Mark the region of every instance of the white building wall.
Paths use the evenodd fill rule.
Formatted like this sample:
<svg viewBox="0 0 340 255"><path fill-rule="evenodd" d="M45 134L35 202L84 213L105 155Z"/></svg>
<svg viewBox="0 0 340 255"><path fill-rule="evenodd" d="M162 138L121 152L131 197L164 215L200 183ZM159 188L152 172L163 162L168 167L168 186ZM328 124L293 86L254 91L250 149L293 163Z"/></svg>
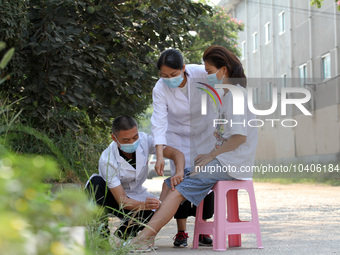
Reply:
<svg viewBox="0 0 340 255"><path fill-rule="evenodd" d="M298 109L290 109L286 118L295 118L299 124L294 128L284 128L278 124L274 128L267 125L259 129L259 141L257 153L257 162L264 162L280 163L295 162L340 162L340 83L339 79L340 71L340 13L337 9L336 3L332 0L324 0L323 5L320 9L310 6L310 1L280 0L223 0L219 3L231 14L245 23L245 31L239 33L239 46L245 40L247 49L245 58L242 62L246 71L249 86L259 88L260 102L256 109L269 109L272 103L266 101L266 90L267 82L272 82L273 86L280 90L282 82L282 75L287 74L287 87L300 87L300 73L299 67L307 63L307 81L301 85L312 92L312 100L304 106L313 113L311 117L303 116ZM331 62L331 79L322 81L322 56L328 53L330 54ZM265 44L265 26L267 22L271 22L271 43ZM252 37L254 31L258 33L259 46L257 52L253 52ZM280 26L279 15L283 10L285 14L285 32L280 34ZM282 118L278 108L278 112L266 118Z"/></svg>

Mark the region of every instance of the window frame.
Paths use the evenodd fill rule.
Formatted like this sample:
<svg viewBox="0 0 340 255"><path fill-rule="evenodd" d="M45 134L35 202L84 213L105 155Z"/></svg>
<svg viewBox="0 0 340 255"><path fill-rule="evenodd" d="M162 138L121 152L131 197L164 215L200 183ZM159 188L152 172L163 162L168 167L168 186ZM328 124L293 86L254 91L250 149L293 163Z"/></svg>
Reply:
<svg viewBox="0 0 340 255"><path fill-rule="evenodd" d="M253 53L256 53L258 50L258 45L259 47L258 42L258 32L254 32L252 35L253 47Z"/></svg>
<svg viewBox="0 0 340 255"><path fill-rule="evenodd" d="M266 45L270 43L271 41L271 22L267 22L265 25L265 43Z"/></svg>
<svg viewBox="0 0 340 255"><path fill-rule="evenodd" d="M286 31L286 18L285 11L283 11L279 13L279 32L280 30L279 35L280 35L284 34Z"/></svg>
<svg viewBox="0 0 340 255"><path fill-rule="evenodd" d="M282 78L281 83L281 88L287 88L287 74L286 73L282 75L281 76L281 80Z"/></svg>
<svg viewBox="0 0 340 255"><path fill-rule="evenodd" d="M246 58L246 41L242 41L241 44L241 60L245 60Z"/></svg>
<svg viewBox="0 0 340 255"><path fill-rule="evenodd" d="M330 53L327 53L321 56L321 72L322 80L326 80L331 78L331 57ZM324 60L325 60L328 59L328 65L327 65L329 69L328 72L329 74L326 78L325 71L325 64Z"/></svg>
<svg viewBox="0 0 340 255"><path fill-rule="evenodd" d="M299 82L300 87L304 87L305 83L306 85L307 75L308 77L307 63L303 63L305 64L301 64L299 67L299 74L300 84ZM301 74L301 70L303 70L303 75L304 75L302 78Z"/></svg>
<svg viewBox="0 0 340 255"><path fill-rule="evenodd" d="M266 83L266 100L267 102L271 102L273 99L273 95L272 97L273 93L272 94L273 90L273 83L270 81Z"/></svg>

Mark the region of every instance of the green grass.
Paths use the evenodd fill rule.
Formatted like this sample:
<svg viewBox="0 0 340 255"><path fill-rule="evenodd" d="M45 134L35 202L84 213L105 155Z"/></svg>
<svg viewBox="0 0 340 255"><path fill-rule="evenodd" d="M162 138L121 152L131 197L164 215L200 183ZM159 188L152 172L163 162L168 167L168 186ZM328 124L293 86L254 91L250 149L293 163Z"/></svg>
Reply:
<svg viewBox="0 0 340 255"><path fill-rule="evenodd" d="M338 162L330 162L328 163L301 163L283 164L269 165L265 168L266 164L256 165L254 176L254 181L261 182L268 182L286 184L300 183L307 184L322 184L336 186L340 186L340 166Z"/></svg>
<svg viewBox="0 0 340 255"><path fill-rule="evenodd" d="M18 124L12 125L6 133L6 143L9 148L17 153L30 155L34 154L45 155L49 155L54 157L62 170L59 175L50 180L50 182L70 182L85 183L88 177L87 173L91 174L97 171L99 158L102 152L109 144L109 136L101 135L106 131L104 130L93 136L83 134L81 135L72 133L71 131L62 135L50 134L46 134L31 127Z"/></svg>
<svg viewBox="0 0 340 255"><path fill-rule="evenodd" d="M271 183L290 184L321 184L333 186L340 186L340 179L321 179L301 178L255 178L252 180L255 182Z"/></svg>

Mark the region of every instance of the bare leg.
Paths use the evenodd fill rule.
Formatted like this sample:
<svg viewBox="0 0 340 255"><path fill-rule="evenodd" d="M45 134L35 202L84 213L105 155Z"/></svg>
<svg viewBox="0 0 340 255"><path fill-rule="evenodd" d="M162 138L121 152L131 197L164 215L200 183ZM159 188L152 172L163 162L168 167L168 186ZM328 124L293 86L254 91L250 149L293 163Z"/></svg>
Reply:
<svg viewBox="0 0 340 255"><path fill-rule="evenodd" d="M186 231L186 225L187 219L185 218L183 219L179 219L175 220L177 221L177 227L178 231Z"/></svg>
<svg viewBox="0 0 340 255"><path fill-rule="evenodd" d="M159 200L161 201L165 201L163 200L165 199L167 195L170 190L170 189L165 182L163 182L162 189Z"/></svg>
<svg viewBox="0 0 340 255"><path fill-rule="evenodd" d="M186 231L186 227L187 219L176 219L177 225L177 232L182 231ZM160 200L163 201L165 200L163 199L165 199L167 195L170 190L170 189L167 184L164 183L166 182L163 182L162 191L160 195Z"/></svg>
<svg viewBox="0 0 340 255"><path fill-rule="evenodd" d="M136 244L141 243L145 243L146 239L149 244L151 244L155 237L162 227L168 223L175 214L180 204L185 198L175 189L174 191L169 190L168 194L162 203L160 207L155 213L151 219L146 227L139 233L137 237L133 239L132 243Z"/></svg>

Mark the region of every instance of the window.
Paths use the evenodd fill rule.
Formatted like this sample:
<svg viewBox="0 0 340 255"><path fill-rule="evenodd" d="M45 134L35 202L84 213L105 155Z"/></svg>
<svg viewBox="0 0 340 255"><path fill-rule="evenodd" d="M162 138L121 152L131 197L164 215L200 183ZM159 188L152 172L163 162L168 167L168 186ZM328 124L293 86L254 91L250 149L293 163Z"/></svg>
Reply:
<svg viewBox="0 0 340 255"><path fill-rule="evenodd" d="M258 34L256 31L255 34L254 32L252 36L253 38L253 52L259 51L258 50Z"/></svg>
<svg viewBox="0 0 340 255"><path fill-rule="evenodd" d="M246 57L246 43L244 40L241 44L241 60L244 60Z"/></svg>
<svg viewBox="0 0 340 255"><path fill-rule="evenodd" d="M280 35L284 33L285 31L285 12L283 11L279 13L279 31L280 31L279 33Z"/></svg>
<svg viewBox="0 0 340 255"><path fill-rule="evenodd" d="M271 39L271 23L269 22L265 24L265 42L266 44L270 43Z"/></svg>
<svg viewBox="0 0 340 255"><path fill-rule="evenodd" d="M285 74L281 76L281 86L282 88L286 88L287 86L287 74Z"/></svg>
<svg viewBox="0 0 340 255"><path fill-rule="evenodd" d="M322 78L323 80L331 78L331 68L330 55L329 53L321 57L322 61Z"/></svg>
<svg viewBox="0 0 340 255"><path fill-rule="evenodd" d="M299 68L300 85L301 88L302 86L303 88L304 84L306 84L307 74L307 64L302 64L304 65L300 65Z"/></svg>
<svg viewBox="0 0 340 255"><path fill-rule="evenodd" d="M267 102L273 101L272 100L272 82L267 82L266 93L266 98Z"/></svg>
<svg viewBox="0 0 340 255"><path fill-rule="evenodd" d="M253 105L260 103L259 102L259 92L258 88L254 88L253 91Z"/></svg>

